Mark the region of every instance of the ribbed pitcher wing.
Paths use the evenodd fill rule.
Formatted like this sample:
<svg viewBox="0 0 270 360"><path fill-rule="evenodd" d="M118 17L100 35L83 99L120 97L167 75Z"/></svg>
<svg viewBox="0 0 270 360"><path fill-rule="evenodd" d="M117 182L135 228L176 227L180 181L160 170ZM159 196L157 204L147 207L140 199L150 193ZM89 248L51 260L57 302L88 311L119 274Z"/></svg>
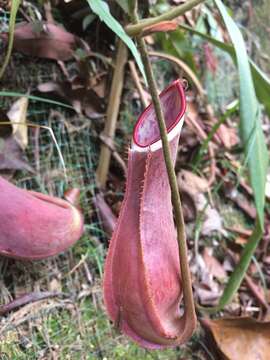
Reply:
<svg viewBox="0 0 270 360"><path fill-rule="evenodd" d="M146 163L146 158L145 154L138 154L130 151L129 156L128 177L125 195L116 228L110 242L109 251L106 259L104 277L104 296L105 304L111 319L124 330L128 328L132 329L137 324L147 324L146 315L144 311L144 299L142 295L142 284L144 280L141 277L142 262L139 226L140 194L142 190L143 181Z"/></svg>
<svg viewBox="0 0 270 360"><path fill-rule="evenodd" d="M117 326L142 346L149 348L160 348L174 345L181 327L180 321L179 304L181 296L179 264L177 244L170 199L170 190L166 173L163 168L162 152L158 151L154 154L149 151L140 153L131 151L129 155L128 168L128 177L125 195L117 225L110 243L109 252L106 260L104 280L104 295L106 307L111 318ZM177 138L173 141L174 154L177 147ZM156 209L159 216L155 216ZM154 191L156 196L152 196Z"/></svg>
<svg viewBox="0 0 270 360"><path fill-rule="evenodd" d="M188 339L194 329L195 321L190 324L185 313L182 317L180 313L180 304L182 297L182 292L178 245L171 202L171 193L164 161L162 147L152 103L140 117L135 127L132 147L129 153L128 165L127 184L118 222L111 241L105 265L104 284L104 294L105 304L110 317L117 326L140 345L146 348L155 349L179 345ZM160 97L165 116L169 143L173 159L175 162L180 131L183 121L182 117L185 109L185 101L180 82L176 81L163 92Z"/></svg>
<svg viewBox="0 0 270 360"><path fill-rule="evenodd" d="M145 179L141 203L140 216L140 235L143 259L146 274L148 297L152 300L145 303L149 310L149 316L157 332L165 339L172 340L177 338L181 329L179 308L182 290L180 285L181 281L178 249L177 236L174 224L172 207L171 202L171 193L167 174L163 157L162 149L149 153L147 168L147 175ZM173 158L175 158L179 136L177 136L171 143L171 147Z"/></svg>

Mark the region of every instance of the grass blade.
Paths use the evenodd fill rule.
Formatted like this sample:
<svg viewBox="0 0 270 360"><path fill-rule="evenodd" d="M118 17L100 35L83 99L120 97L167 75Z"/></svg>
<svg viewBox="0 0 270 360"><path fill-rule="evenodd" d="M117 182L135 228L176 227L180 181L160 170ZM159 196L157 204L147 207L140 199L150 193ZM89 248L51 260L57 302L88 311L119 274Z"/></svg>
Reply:
<svg viewBox="0 0 270 360"><path fill-rule="evenodd" d="M30 95L16 92L8 91L0 91L0 96L7 97L27 97L29 100L42 102L63 107L71 109L75 109L72 106L61 102L37 96Z"/></svg>
<svg viewBox="0 0 270 360"><path fill-rule="evenodd" d="M16 17L19 6L21 1L19 0L13 0L11 3L11 11L9 23L9 39L7 53L4 61L0 70L0 79L1 79L9 62L9 61L12 51L14 39L14 33Z"/></svg>
<svg viewBox="0 0 270 360"><path fill-rule="evenodd" d="M263 230L264 216L265 190L265 184L268 161L268 155L264 135L262 130L259 105L256 96L249 63L244 41L240 31L231 17L228 13L221 0L214 0L222 16L235 49L235 51L239 76L240 90L240 127L241 135L245 148L245 152L249 169L250 179L254 194L258 220L261 227Z"/></svg>

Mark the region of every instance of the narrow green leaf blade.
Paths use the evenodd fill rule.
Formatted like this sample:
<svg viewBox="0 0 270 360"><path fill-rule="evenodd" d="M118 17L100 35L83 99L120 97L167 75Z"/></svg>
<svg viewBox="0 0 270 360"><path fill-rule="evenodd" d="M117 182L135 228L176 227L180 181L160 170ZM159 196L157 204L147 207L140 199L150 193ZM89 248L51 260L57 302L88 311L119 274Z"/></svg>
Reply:
<svg viewBox="0 0 270 360"><path fill-rule="evenodd" d="M240 261L238 263L230 277L229 280L219 301L218 310L221 310L225 306L230 303L234 295L239 288L247 270L249 266L252 257L258 245L263 233L261 226L257 220L254 230L252 234L249 239L241 255Z"/></svg>
<svg viewBox="0 0 270 360"><path fill-rule="evenodd" d="M250 59L249 60L251 66L251 70L254 83L257 97L260 102L265 106L265 110L270 118L270 95L269 97L270 91L270 80L266 74Z"/></svg>
<svg viewBox="0 0 270 360"><path fill-rule="evenodd" d="M106 25L125 43L132 53L144 78L146 82L146 79L144 68L140 55L134 43L130 37L126 33L121 24L111 15L110 10L106 2L101 0L87 0L88 3L93 12L98 15L101 21L105 22Z"/></svg>
<svg viewBox="0 0 270 360"><path fill-rule="evenodd" d="M0 96L7 97L26 97L30 100L37 101L54 105L56 105L70 109L74 109L72 106L61 102L37 96L22 93L10 91L0 91Z"/></svg>
<svg viewBox="0 0 270 360"><path fill-rule="evenodd" d="M128 14L129 12L129 0L116 0L116 1L120 7L121 7L124 12Z"/></svg>
<svg viewBox="0 0 270 360"><path fill-rule="evenodd" d="M250 179L254 194L258 218L261 227L263 230L264 218L265 190L266 172L267 172L268 158L267 150L264 135L262 130L259 105L256 96L254 87L248 58L243 38L239 29L227 11L221 0L214 0L222 16L230 36L235 49L236 56L239 75L240 89L240 127L242 139L245 147L245 152L249 169Z"/></svg>
<svg viewBox="0 0 270 360"><path fill-rule="evenodd" d="M11 10L9 24L9 39L7 53L4 61L1 67L0 72L0 78L2 77L9 62L9 61L12 51L14 39L14 34L16 18L17 12L19 8L21 0L13 0L11 3Z"/></svg>
<svg viewBox="0 0 270 360"><path fill-rule="evenodd" d="M254 194L257 212L257 217L255 227L243 251L239 262L231 275L217 306L213 308L207 308L199 307L203 312L214 313L223 309L232 299L241 284L255 251L263 234L264 220L265 184L268 161L268 155L264 136L261 125L259 107L255 93L253 82L254 79L265 84L264 91L268 86L268 79L263 79L263 74L248 58L242 34L228 13L221 0L214 0L222 16L234 46L233 47L216 40L212 41L216 46L222 45L220 47L231 54L236 60L239 74L240 90L240 127L242 139L245 146L245 152L248 164L251 183Z"/></svg>
<svg viewBox="0 0 270 360"><path fill-rule="evenodd" d="M268 115L270 118L270 80L264 72L249 58L249 62L251 69L252 76L254 84L257 97L261 104L263 104ZM233 46L229 44L223 42L209 35L185 25L180 24L180 27L185 30L190 32L208 41L217 47L231 55L232 59L236 62L236 54Z"/></svg>
<svg viewBox="0 0 270 360"><path fill-rule="evenodd" d="M244 277L250 263L252 257L258 245L263 233L264 223L265 184L268 159L267 150L261 124L259 106L256 96L253 83L248 56L246 51L245 44L240 31L226 10L221 0L214 0L222 16L234 46L239 75L240 89L240 127L242 139L245 146L245 153L249 169L250 179L254 194L257 213L257 218L254 230L243 251L239 262L231 275L222 295L216 308L204 309L209 312L215 312L220 310L231 301L235 293L238 289Z"/></svg>

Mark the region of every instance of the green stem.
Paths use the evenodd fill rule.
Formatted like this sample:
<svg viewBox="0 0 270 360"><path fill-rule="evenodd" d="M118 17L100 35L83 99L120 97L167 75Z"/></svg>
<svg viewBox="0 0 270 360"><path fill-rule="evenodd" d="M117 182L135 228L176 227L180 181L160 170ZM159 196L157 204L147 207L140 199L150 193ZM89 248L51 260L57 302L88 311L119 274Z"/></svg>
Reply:
<svg viewBox="0 0 270 360"><path fill-rule="evenodd" d="M204 1L205 0L190 0L182 4L177 6L165 13L161 15L152 18L146 19L144 19L133 24L134 25L129 25L125 28L126 32L129 36L135 36L140 34L143 30L145 28L149 26L157 24L163 21L167 21L175 19L177 17L182 15Z"/></svg>
<svg viewBox="0 0 270 360"><path fill-rule="evenodd" d="M174 169L174 165L171 156L170 147L168 139L164 116L159 98L157 87L154 77L150 61L144 39L140 37L137 39L138 43L139 49L145 69L147 79L159 127L162 144L163 153L169 180L171 191L172 204L173 206L177 231L177 236L179 251L179 255L181 271L181 287L183 287L184 300L187 318L191 321L196 318L195 313L195 309L192 290L192 286L189 268L188 259L185 228L182 208L176 175ZM133 22L138 24L137 7L136 1L134 1L133 12Z"/></svg>
<svg viewBox="0 0 270 360"><path fill-rule="evenodd" d="M21 0L13 0L11 3L11 11L9 23L9 39L7 53L3 64L0 70L0 78L2 77L9 62L13 46L14 38L14 30L15 26L16 16Z"/></svg>

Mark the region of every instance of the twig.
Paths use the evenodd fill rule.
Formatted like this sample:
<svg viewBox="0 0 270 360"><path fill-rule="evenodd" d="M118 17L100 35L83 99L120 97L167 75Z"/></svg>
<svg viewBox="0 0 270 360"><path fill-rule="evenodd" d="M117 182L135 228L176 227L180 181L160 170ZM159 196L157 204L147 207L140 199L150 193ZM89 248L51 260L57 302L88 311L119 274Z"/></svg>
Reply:
<svg viewBox="0 0 270 360"><path fill-rule="evenodd" d="M102 221L102 224L104 229L107 234L107 235L111 236L115 228L117 220L116 216L114 214L109 206L104 199L103 195L102 194L98 194L93 198L93 202L98 211L99 214Z"/></svg>
<svg viewBox="0 0 270 360"><path fill-rule="evenodd" d="M210 124L213 125L217 124L217 119L215 118L214 111L211 105L211 104L208 103L206 91L203 88L198 78L191 68L185 63L183 61L172 55L160 52L152 51L150 51L149 54L150 56L154 56L162 58L170 61L176 64L180 69L184 71L187 76L191 79L197 90L199 95L203 101L208 118ZM214 133L213 138L217 144L220 144L221 142L219 138L216 133ZM216 130L217 132L220 131L218 126Z"/></svg>
<svg viewBox="0 0 270 360"><path fill-rule="evenodd" d="M88 253L86 253L79 261L65 276L69 276L73 274L82 264L84 264L87 259L88 255Z"/></svg>
<svg viewBox="0 0 270 360"><path fill-rule="evenodd" d="M266 293L261 292L261 288L256 284L250 276L246 273L244 277L246 284L248 288L260 304L261 305L269 312L269 305L266 298ZM227 254L229 255L234 265L238 263L236 262L239 262L239 256L232 251L227 249L225 249ZM266 287L264 285L264 287L266 291Z"/></svg>
<svg viewBox="0 0 270 360"><path fill-rule="evenodd" d="M170 61L176 64L180 69L184 71L187 76L191 79L195 86L200 96L204 97L205 95L205 91L202 86L196 75L190 67L185 63L181 60L175 56L168 54L160 52L154 51L148 51L149 55L165 59Z"/></svg>
<svg viewBox="0 0 270 360"><path fill-rule="evenodd" d="M127 174L127 167L124 161L116 150L112 138L109 138L107 137L103 134L102 133L99 137L102 142L109 148L112 154L112 155L118 163L122 169L125 176L126 178Z"/></svg>
<svg viewBox="0 0 270 360"><path fill-rule="evenodd" d="M138 37L137 39L141 56L145 69L147 79L158 123L162 144L163 153L169 180L171 191L172 204L173 206L177 231L177 236L179 251L179 255L181 271L181 287L183 288L185 311L185 323L188 329L189 325L193 326L196 322L196 319L191 280L188 261L187 245L186 238L185 227L182 208L176 175L175 176L174 165L171 156L170 147L167 134L164 116L159 98L156 82L153 73L145 42L142 37ZM133 11L131 15L134 24L138 23L137 6L137 1L133 1Z"/></svg>
<svg viewBox="0 0 270 360"><path fill-rule="evenodd" d="M135 36L140 35L144 28L157 24L163 21L172 20L182 15L188 11L192 9L197 5L203 2L205 0L189 0L191 1L187 1L183 4L177 6L165 13L159 16L148 19L143 19L135 24L131 25L128 25L125 29L128 35L131 36Z"/></svg>
<svg viewBox="0 0 270 360"><path fill-rule="evenodd" d="M208 144L208 150L210 161L210 178L209 176L208 183L209 187L213 184L216 178L216 167L215 154L213 144L214 143L210 142ZM201 140L205 140L207 139L207 135L200 125L190 117L186 116L186 122L189 127L199 136Z"/></svg>
<svg viewBox="0 0 270 360"><path fill-rule="evenodd" d="M86 277L90 285L94 284L93 283L93 277L91 273L87 263L85 262L84 261L83 266L85 271Z"/></svg>
<svg viewBox="0 0 270 360"><path fill-rule="evenodd" d="M52 8L50 0L46 0L44 4L45 18L46 16L47 22L54 24L52 23L55 23L52 13Z"/></svg>
<svg viewBox="0 0 270 360"><path fill-rule="evenodd" d="M148 55L159 57L173 62L180 68L184 71L193 82L196 87L199 94L202 98L204 100L207 112L211 121L213 118L213 116L209 116L212 114L211 109L208 105L206 99L205 92L200 82L194 72L182 61L174 56L160 52L150 51ZM214 183L215 179L216 168L215 155L213 146L211 142L209 142L208 146L210 162L210 176L208 181L209 187ZM201 140L205 140L207 137L207 135L199 125L191 119L190 120L191 124L194 130L198 133Z"/></svg>
<svg viewBox="0 0 270 360"><path fill-rule="evenodd" d="M28 122L27 123L17 122L13 122L13 124L22 125L28 126L29 127L46 129L49 133L52 139L58 153L62 167L63 167L64 175L66 181L67 183L67 173L64 159L59 145L57 141L53 131L51 127L50 126L40 125ZM0 126L5 125L10 125L10 122L1 122Z"/></svg>
<svg viewBox="0 0 270 360"><path fill-rule="evenodd" d="M34 137L34 142L35 146L34 150L34 154L36 169L38 175L40 178L40 146L39 142L40 134L40 128L35 128Z"/></svg>
<svg viewBox="0 0 270 360"><path fill-rule="evenodd" d="M110 93L109 102L106 115L106 121L105 125L104 134L106 137L113 138L115 133L117 119L118 117L123 86L124 76L124 69L127 59L127 49L125 45L122 41L119 41L119 44L117 52L116 61L113 77ZM100 186L104 187L106 183L111 153L110 149L104 144L101 146L101 150L97 172L97 181Z"/></svg>
<svg viewBox="0 0 270 360"><path fill-rule="evenodd" d="M141 99L142 105L143 103L144 108L147 107L148 103L146 100L144 90L141 84L139 76L137 72L136 67L134 63L135 62L131 60L128 62L131 74L132 77L136 87L139 93Z"/></svg>
<svg viewBox="0 0 270 360"><path fill-rule="evenodd" d="M258 302L268 311L269 311L269 304L268 304L266 299L265 296L261 290L261 288L256 284L255 284L253 280L249 275L245 274L245 278L244 278L249 289L252 293Z"/></svg>
<svg viewBox="0 0 270 360"><path fill-rule="evenodd" d="M247 238L251 236L252 232L251 230L242 228L235 226L231 227L227 226L224 226L225 230L227 230L231 232L237 233L239 235L243 237L246 237Z"/></svg>
<svg viewBox="0 0 270 360"><path fill-rule="evenodd" d="M1 316L18 308L19 307L26 305L30 303L46 299L48 298L61 296L62 294L58 292L51 292L45 291L47 292L32 292L28 294L22 296L17 299L14 300L7 304L0 306L0 314Z"/></svg>

